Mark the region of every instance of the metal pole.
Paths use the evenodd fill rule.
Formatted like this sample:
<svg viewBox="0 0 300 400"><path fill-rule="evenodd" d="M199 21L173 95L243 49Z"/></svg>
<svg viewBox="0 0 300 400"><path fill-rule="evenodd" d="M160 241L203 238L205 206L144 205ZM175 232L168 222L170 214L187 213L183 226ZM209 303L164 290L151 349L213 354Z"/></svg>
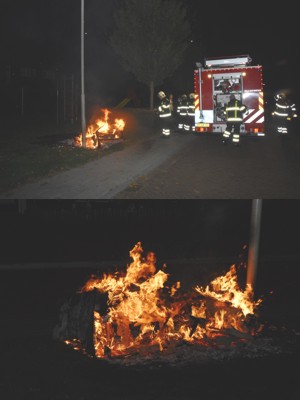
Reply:
<svg viewBox="0 0 300 400"><path fill-rule="evenodd" d="M71 78L71 122L73 125L74 121L74 76L72 73Z"/></svg>
<svg viewBox="0 0 300 400"><path fill-rule="evenodd" d="M199 93L200 97L199 99L200 113L202 110L202 68L200 65L199 70Z"/></svg>
<svg viewBox="0 0 300 400"><path fill-rule="evenodd" d="M261 221L262 205L262 199L253 199L252 202L251 228L250 231L250 240L248 256L247 275L247 285L251 285L254 291L256 281L257 265L259 248L260 232Z"/></svg>
<svg viewBox="0 0 300 400"><path fill-rule="evenodd" d="M199 98L200 116L200 120L202 120L204 119L203 115L202 102L202 66L200 62L199 65L198 69L199 77Z"/></svg>
<svg viewBox="0 0 300 400"><path fill-rule="evenodd" d="M85 95L84 74L84 34L85 36L84 27L84 0L81 0L81 106L82 128L82 147L86 148L86 127L85 108Z"/></svg>

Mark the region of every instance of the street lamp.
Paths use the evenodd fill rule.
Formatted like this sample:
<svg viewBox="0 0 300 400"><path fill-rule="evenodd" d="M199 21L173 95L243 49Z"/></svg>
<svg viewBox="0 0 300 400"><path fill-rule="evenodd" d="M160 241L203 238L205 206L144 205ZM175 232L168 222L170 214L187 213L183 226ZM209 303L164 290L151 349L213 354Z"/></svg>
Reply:
<svg viewBox="0 0 300 400"><path fill-rule="evenodd" d="M85 34L84 29L84 0L81 0L81 111L82 133L82 147L86 148L86 126L85 107L85 95L84 74L84 38Z"/></svg>

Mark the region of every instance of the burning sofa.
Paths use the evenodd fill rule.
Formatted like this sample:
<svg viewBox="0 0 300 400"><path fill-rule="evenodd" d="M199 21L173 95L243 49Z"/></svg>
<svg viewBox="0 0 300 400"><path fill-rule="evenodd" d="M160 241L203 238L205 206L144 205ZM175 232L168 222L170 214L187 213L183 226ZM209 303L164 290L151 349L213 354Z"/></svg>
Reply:
<svg viewBox="0 0 300 400"><path fill-rule="evenodd" d="M154 354L169 354L179 347L187 346L196 350L223 348L231 349L239 345L250 345L260 333L263 327L257 315L257 311L262 301L261 299L254 301L252 288L247 286L245 290L241 290L238 283L236 266L232 265L226 274L218 277L205 287L196 285L190 294L181 291L181 282L176 282L171 285L167 283L169 275L165 271L165 266L157 271L155 254L151 251L144 256L142 246L139 241L130 252L131 262L124 273L105 274L101 277L92 276L77 293L61 307L60 320L54 330L54 338L92 357L103 359L129 358L135 356L149 357Z"/></svg>
<svg viewBox="0 0 300 400"><path fill-rule="evenodd" d="M97 119L87 127L85 134L86 144L86 148L91 149L95 149L99 148L104 141L111 140L120 140L123 136L125 125L125 121L120 118L115 118L113 122L110 122L109 117L112 112L107 109L102 109L103 117ZM83 143L83 137L82 133L74 138L74 146L78 147L82 147Z"/></svg>

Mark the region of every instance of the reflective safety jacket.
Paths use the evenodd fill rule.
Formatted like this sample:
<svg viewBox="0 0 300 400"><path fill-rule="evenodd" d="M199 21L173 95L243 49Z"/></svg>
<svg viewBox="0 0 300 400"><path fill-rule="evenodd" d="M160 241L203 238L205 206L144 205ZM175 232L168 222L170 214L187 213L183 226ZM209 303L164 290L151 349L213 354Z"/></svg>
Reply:
<svg viewBox="0 0 300 400"><path fill-rule="evenodd" d="M177 110L180 116L187 116L188 114L188 99L186 98L180 98L180 99Z"/></svg>
<svg viewBox="0 0 300 400"><path fill-rule="evenodd" d="M294 117L297 117L296 108L295 104L291 104L286 100L282 98L276 98L275 110L273 113L273 115L279 118L286 119L290 119Z"/></svg>
<svg viewBox="0 0 300 400"><path fill-rule="evenodd" d="M160 101L160 104L158 108L158 113L160 118L168 118L172 116L171 104L170 103L169 99L166 97Z"/></svg>
<svg viewBox="0 0 300 400"><path fill-rule="evenodd" d="M225 114L227 123L228 122L242 122L244 113L247 111L247 107L240 101L236 99L234 100L230 100L227 104L225 108Z"/></svg>
<svg viewBox="0 0 300 400"><path fill-rule="evenodd" d="M188 105L188 116L194 117L195 115L195 104L194 100L190 99L189 98Z"/></svg>
<svg viewBox="0 0 300 400"><path fill-rule="evenodd" d="M242 122L244 117L244 113L247 111L247 107L239 100L234 99L236 100L231 100L227 103L224 111L227 123L228 122Z"/></svg>

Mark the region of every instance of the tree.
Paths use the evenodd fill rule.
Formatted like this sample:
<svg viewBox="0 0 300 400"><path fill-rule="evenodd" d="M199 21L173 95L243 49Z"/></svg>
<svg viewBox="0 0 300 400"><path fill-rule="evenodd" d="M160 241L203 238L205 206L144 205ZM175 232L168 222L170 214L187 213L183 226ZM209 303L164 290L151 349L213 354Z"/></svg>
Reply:
<svg viewBox="0 0 300 400"><path fill-rule="evenodd" d="M180 1L172 0L125 0L122 7L115 12L114 17L115 28L110 37L110 42L114 50L118 56L124 69L132 73L138 81L148 86L150 91L150 108L153 109L153 105L154 89L163 83L165 79L171 77L184 60L185 53L189 46L191 31L190 25L186 17L186 10Z"/></svg>

